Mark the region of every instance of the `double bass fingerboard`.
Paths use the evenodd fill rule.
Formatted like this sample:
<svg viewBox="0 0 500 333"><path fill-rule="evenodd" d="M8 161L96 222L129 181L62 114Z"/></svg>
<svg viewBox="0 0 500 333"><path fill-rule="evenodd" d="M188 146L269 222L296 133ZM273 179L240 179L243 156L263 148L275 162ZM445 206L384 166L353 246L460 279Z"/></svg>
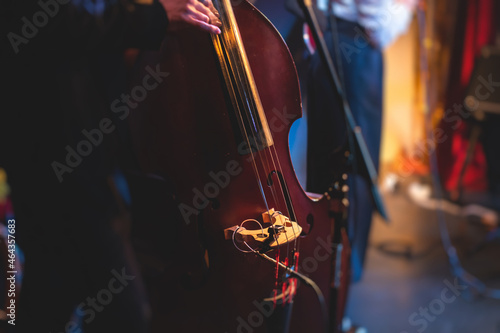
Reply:
<svg viewBox="0 0 500 333"><path fill-rule="evenodd" d="M220 35L212 35L212 40L218 59L220 63L222 72L233 108L235 110L242 136L245 138L250 149L243 150L245 154L256 150L260 150L273 145L273 140L249 63L230 0L213 0L214 6L218 10L222 24Z"/></svg>

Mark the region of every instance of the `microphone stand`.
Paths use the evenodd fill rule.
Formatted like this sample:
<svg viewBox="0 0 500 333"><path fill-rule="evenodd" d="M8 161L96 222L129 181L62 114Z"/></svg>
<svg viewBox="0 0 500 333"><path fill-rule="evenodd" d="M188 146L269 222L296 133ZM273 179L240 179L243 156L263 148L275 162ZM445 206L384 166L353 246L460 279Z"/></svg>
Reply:
<svg viewBox="0 0 500 333"><path fill-rule="evenodd" d="M372 197L377 211L387 222L389 220L379 191L377 185L377 181L378 177L376 169L370 155L360 127L356 123L351 111L350 107L347 101L330 53L323 38L317 17L312 6L312 0L297 0L303 12L306 21L312 34L322 61L327 70L332 84L335 88L335 92L340 98L342 102L341 107L345 116L348 127L348 131L351 131L354 135L355 141L361 153L362 161L368 172L368 179L370 183Z"/></svg>

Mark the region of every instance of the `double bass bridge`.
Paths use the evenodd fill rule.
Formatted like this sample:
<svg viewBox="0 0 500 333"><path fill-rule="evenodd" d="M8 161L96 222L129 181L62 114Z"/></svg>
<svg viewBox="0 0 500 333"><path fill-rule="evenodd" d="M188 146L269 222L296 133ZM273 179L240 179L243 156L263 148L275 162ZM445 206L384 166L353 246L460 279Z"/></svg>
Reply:
<svg viewBox="0 0 500 333"><path fill-rule="evenodd" d="M260 251L266 252L266 251L274 249L280 246L285 245L294 241L299 237L302 231L302 227L298 223L291 220L280 212L273 209L271 209L262 214L263 224L258 221L254 219L250 219L244 220L241 224L225 229L224 232L226 240L232 240L236 247L241 250L236 244L236 242L244 244L251 250L247 252L255 252L255 249L250 246L249 243L256 243L260 245ZM243 225L248 222L253 222L259 225L260 229L246 229ZM264 227L263 225L271 224L270 226Z"/></svg>

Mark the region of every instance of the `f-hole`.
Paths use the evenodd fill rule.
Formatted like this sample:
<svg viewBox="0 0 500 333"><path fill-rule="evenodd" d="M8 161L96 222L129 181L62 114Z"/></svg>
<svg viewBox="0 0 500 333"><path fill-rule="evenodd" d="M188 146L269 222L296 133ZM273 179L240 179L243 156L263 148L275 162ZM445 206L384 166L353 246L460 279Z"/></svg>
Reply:
<svg viewBox="0 0 500 333"><path fill-rule="evenodd" d="M272 180L273 176L277 173L276 172L274 169L272 172L270 172L267 178L267 185L270 187L272 187L274 183L273 178Z"/></svg>
<svg viewBox="0 0 500 333"><path fill-rule="evenodd" d="M293 205L286 186L286 183L281 172L277 171L273 171L270 175L271 177L273 173L277 174L281 185L284 190L283 193L284 199L287 207L287 211L288 211L290 216L288 217L293 221L297 221L297 219L295 215L294 214Z"/></svg>

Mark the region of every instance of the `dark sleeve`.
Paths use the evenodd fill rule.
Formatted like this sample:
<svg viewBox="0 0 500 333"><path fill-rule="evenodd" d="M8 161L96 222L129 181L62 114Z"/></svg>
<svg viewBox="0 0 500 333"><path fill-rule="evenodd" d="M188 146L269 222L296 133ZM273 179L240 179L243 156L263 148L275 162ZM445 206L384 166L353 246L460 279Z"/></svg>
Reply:
<svg viewBox="0 0 500 333"><path fill-rule="evenodd" d="M302 8L300 4L299 5L299 0L285 0L285 8L290 12L294 14L300 19L305 22L305 16ZM315 14L318 21L318 23L322 31L325 31L327 27L327 18L323 12L317 8L316 3L317 0L312 0L314 14Z"/></svg>
<svg viewBox="0 0 500 333"><path fill-rule="evenodd" d="M285 0L285 8L290 12L294 14L298 17L303 20L305 20L303 12L297 0Z"/></svg>
<svg viewBox="0 0 500 333"><path fill-rule="evenodd" d="M162 5L157 0L151 5L134 5L133 10L129 11L127 21L132 23L126 27L126 46L130 47L154 49L158 48L164 37L167 29L168 21L166 13Z"/></svg>
<svg viewBox="0 0 500 333"><path fill-rule="evenodd" d="M89 52L124 49L128 47L151 49L158 48L163 38L168 25L167 15L162 5L156 0L148 4L139 4L129 0L48 0L28 1L12 1L10 7L7 7L9 20L4 28L6 32L3 36L10 55L44 55Z"/></svg>

